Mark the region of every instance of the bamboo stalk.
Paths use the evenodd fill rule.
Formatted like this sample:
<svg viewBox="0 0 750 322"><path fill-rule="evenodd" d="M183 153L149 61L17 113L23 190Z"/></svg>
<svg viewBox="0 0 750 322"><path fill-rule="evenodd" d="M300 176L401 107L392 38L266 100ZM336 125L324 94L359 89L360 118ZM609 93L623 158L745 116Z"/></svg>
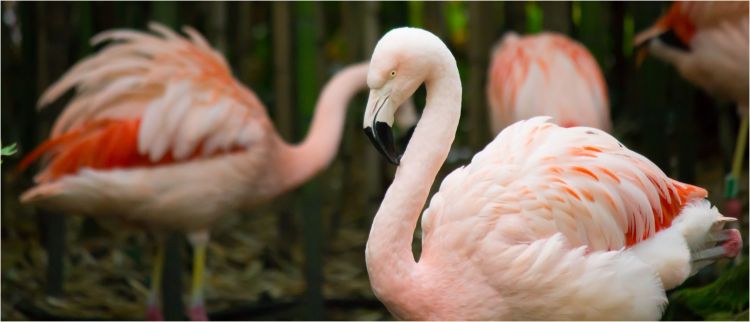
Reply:
<svg viewBox="0 0 750 322"><path fill-rule="evenodd" d="M519 1L514 1L510 2L506 2L504 8L505 14L504 19L506 23L508 30L512 30L520 33L524 33L526 29L526 19L525 2Z"/></svg>
<svg viewBox="0 0 750 322"><path fill-rule="evenodd" d="M306 184L301 190L300 197L296 202L295 208L302 217L305 263L304 272L306 284L303 300L303 318L309 320L323 320L323 308L322 285L323 280L322 263L322 231L320 193L320 180L316 179ZM308 127L313 113L319 85L319 60L317 46L320 24L319 3L309 2L294 2L295 21L296 65L297 104L300 108L304 128Z"/></svg>
<svg viewBox="0 0 750 322"><path fill-rule="evenodd" d="M540 1L539 4L543 12L544 16L542 27L546 31L553 31L565 34L569 34L570 32L572 23L571 18L571 3L567 1Z"/></svg>
<svg viewBox="0 0 750 322"><path fill-rule="evenodd" d="M165 253L162 284L162 307L165 320L182 320L185 316L185 308L182 298L182 294L183 288L182 283L183 265L181 252L185 244L184 236L178 233L172 233L168 234L167 238L163 238L165 245ZM151 4L151 18L171 28L175 28L179 25L178 14L178 9L175 2L155 2Z"/></svg>
<svg viewBox="0 0 750 322"><path fill-rule="evenodd" d="M277 128L281 136L287 140L292 140L295 138L292 105L292 85L291 44L291 36L289 10L290 3L286 2L281 1L272 3L273 30L274 74L274 84L275 100L274 113Z"/></svg>
<svg viewBox="0 0 750 322"><path fill-rule="evenodd" d="M367 145L363 156L365 156L363 169L365 182L363 187L366 187L365 194L367 203L363 209L374 209L370 203L379 197L387 187L385 185L388 181L383 178L385 172L383 167L391 167L390 165L386 165L381 155L374 149ZM363 16L363 34L362 51L368 60L380 36L380 28L378 18L379 9L380 4L376 2L366 2L362 4ZM374 211L367 212L374 216Z"/></svg>
<svg viewBox="0 0 750 322"><path fill-rule="evenodd" d="M38 66L37 88L39 92L51 83L54 78L61 74L67 63L67 56L62 49L70 46L66 32L55 32L64 29L69 22L69 16L59 4L44 3L37 6L37 17L46 22L38 31L37 46L38 54L37 58ZM65 269L64 263L65 251L66 218L61 214L48 211L40 211L40 220L44 229L43 240L47 255L46 290L49 296L63 296L64 273ZM41 126L37 134L41 141L47 135L51 120L47 119L37 120Z"/></svg>
<svg viewBox="0 0 750 322"><path fill-rule="evenodd" d="M673 72L668 65L653 59L647 59L635 73L633 88L638 92L628 95L628 99L636 99L635 103L625 105L634 110L638 109L637 117L640 127L642 153L669 174L669 150L664 147L670 146L667 137L667 133L670 129L665 127L668 123L667 117L669 112L668 89L670 85L668 78ZM650 26L663 12L658 4L647 4L634 6L635 30L642 30Z"/></svg>
<svg viewBox="0 0 750 322"><path fill-rule="evenodd" d="M469 88L474 89L483 89L484 85L486 81L490 51L490 47L493 40L489 37L493 34L480 32L468 32L468 39L469 73ZM489 134L487 119L487 107L486 96L483 91L476 91L474 95L467 96L468 110L467 118L471 129L469 132L469 144L473 151L478 151L484 147L488 140ZM469 30L475 31L480 30L488 30L490 27L490 16L492 3L486 2L469 2Z"/></svg>

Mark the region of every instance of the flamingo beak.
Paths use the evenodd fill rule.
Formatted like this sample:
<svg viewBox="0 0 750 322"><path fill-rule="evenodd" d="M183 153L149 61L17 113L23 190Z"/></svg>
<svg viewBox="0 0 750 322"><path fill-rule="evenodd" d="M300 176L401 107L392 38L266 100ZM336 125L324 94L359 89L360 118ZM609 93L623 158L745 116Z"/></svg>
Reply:
<svg viewBox="0 0 750 322"><path fill-rule="evenodd" d="M648 55L648 50L647 46L644 45L637 48L636 54L635 57L636 59L635 64L636 68L640 68L640 67L643 63Z"/></svg>
<svg viewBox="0 0 750 322"><path fill-rule="evenodd" d="M653 28L643 32L635 37L634 43L636 51L636 67L640 67L645 59L648 55L649 49L655 43L668 46L674 49L685 51L690 51L689 45L682 41L677 35L673 29L667 29Z"/></svg>
<svg viewBox="0 0 750 322"><path fill-rule="evenodd" d="M633 43L635 51L635 58L636 60L635 65L638 69L643 63L648 55L648 48L652 40L662 34L665 30L659 27L652 27L648 29L641 32L634 37Z"/></svg>
<svg viewBox="0 0 750 322"><path fill-rule="evenodd" d="M396 152L391 127L383 122L376 122L373 127L366 127L364 130L371 142L382 155L391 163L398 166L400 163L400 157Z"/></svg>
<svg viewBox="0 0 750 322"><path fill-rule="evenodd" d="M393 122L395 109L393 107L389 95L375 95L378 91L372 90L365 115L364 132L378 151L391 163L398 166L400 162L400 156L396 151L391 125Z"/></svg>

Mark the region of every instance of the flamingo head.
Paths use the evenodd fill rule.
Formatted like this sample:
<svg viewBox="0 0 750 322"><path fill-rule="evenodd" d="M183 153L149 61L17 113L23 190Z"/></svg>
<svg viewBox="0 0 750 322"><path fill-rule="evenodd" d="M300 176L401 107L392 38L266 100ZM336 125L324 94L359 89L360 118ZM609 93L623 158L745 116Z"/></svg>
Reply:
<svg viewBox="0 0 750 322"><path fill-rule="evenodd" d="M391 30L383 36L375 47L370 63L367 79L370 92L365 112L363 126L365 132L373 144L386 159L393 164L398 165L400 160L400 154L396 151L391 129L393 125L397 109L411 97L421 84L431 77L431 67L438 62L437 55L447 49L438 50L435 46L446 46L436 36L429 32L418 28L403 27Z"/></svg>
<svg viewBox="0 0 750 322"><path fill-rule="evenodd" d="M662 17L651 27L641 32L635 36L633 41L637 51L636 56L636 66L640 66L645 59L649 50L653 50L654 47L665 46L684 51L690 51L690 43L695 33L695 26L689 17L683 12L681 3L675 2L670 8L666 15Z"/></svg>

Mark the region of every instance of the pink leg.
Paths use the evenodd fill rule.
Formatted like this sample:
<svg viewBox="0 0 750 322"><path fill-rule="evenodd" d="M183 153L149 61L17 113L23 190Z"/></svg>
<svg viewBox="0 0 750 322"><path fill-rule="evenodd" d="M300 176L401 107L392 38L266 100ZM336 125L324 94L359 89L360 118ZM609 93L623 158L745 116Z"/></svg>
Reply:
<svg viewBox="0 0 750 322"><path fill-rule="evenodd" d="M159 303L155 303L153 304L149 303L147 306L147 311L146 316L147 320L152 321L164 321L161 309L158 304Z"/></svg>
<svg viewBox="0 0 750 322"><path fill-rule="evenodd" d="M190 320L195 321L209 321L206 310L205 311L205 307L202 303L198 305L191 305L189 312L189 316Z"/></svg>
<svg viewBox="0 0 750 322"><path fill-rule="evenodd" d="M722 243L721 246L725 251L725 256L731 258L736 257L741 250L743 245L741 236L740 232L736 229L728 229L729 239Z"/></svg>
<svg viewBox="0 0 750 322"><path fill-rule="evenodd" d="M164 245L161 239L157 237L156 239L157 245L156 252L154 258L153 269L150 284L151 282L147 303L146 318L150 321L164 321L159 299L161 286L161 279L164 255Z"/></svg>
<svg viewBox="0 0 750 322"><path fill-rule="evenodd" d="M707 260L714 261L720 258L732 258L738 255L742 248L742 238L740 232L736 229L726 229L717 233L714 240L722 243L717 246L699 251L693 254L693 261L702 261Z"/></svg>
<svg viewBox="0 0 750 322"><path fill-rule="evenodd" d="M208 240L208 232L200 232L191 234L188 236L194 250L193 276L191 294L191 303L189 311L189 318L193 321L208 321L207 313L205 307L203 293L203 282L205 262L205 258Z"/></svg>

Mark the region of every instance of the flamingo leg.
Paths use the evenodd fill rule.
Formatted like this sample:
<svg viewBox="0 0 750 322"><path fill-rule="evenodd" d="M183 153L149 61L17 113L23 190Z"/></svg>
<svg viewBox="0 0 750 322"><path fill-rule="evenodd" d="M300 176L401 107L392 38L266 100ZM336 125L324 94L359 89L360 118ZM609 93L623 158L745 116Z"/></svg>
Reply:
<svg viewBox="0 0 750 322"><path fill-rule="evenodd" d="M154 258L153 270L152 270L150 290L147 299L147 319L153 321L159 321L163 320L163 315L160 307L160 303L159 299L161 287L163 263L164 261L164 245L162 241L158 239L156 252Z"/></svg>
<svg viewBox="0 0 750 322"><path fill-rule="evenodd" d="M191 289L191 299L189 313L190 319L194 321L208 321L207 313L205 307L203 291L204 274L205 266L205 259L208 240L208 234L202 234L192 235L189 237L194 249L193 262L193 271Z"/></svg>
<svg viewBox="0 0 750 322"><path fill-rule="evenodd" d="M748 118L746 115L742 115L742 119L736 142L731 171L726 177L725 182L725 190L724 195L726 199L724 210L727 216L737 218L741 216L742 207L741 202L736 198L739 190L739 183L744 156L747 143L748 129Z"/></svg>

